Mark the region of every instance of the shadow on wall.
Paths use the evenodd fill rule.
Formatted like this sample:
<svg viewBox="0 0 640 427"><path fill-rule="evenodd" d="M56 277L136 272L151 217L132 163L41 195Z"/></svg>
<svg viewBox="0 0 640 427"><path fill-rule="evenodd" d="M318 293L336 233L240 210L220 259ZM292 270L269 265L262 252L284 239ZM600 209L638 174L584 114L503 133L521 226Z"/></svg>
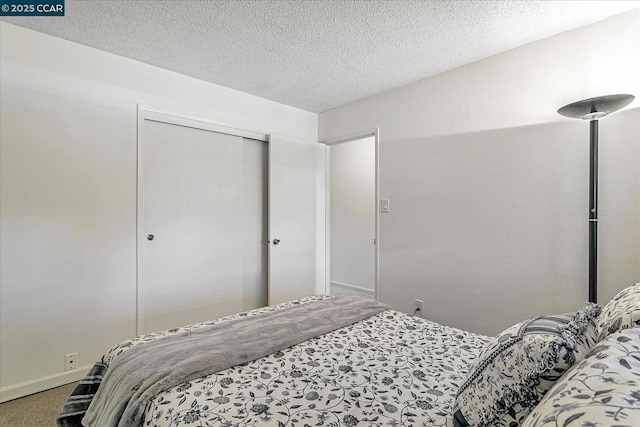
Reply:
<svg viewBox="0 0 640 427"><path fill-rule="evenodd" d="M424 317L444 323L492 335L526 316L569 311L581 306L587 299L588 196L589 126L585 121L563 122L403 141L381 141L381 198L391 198L394 208L391 214L380 215L380 279L381 300L409 313L415 298L425 300ZM640 108L610 115L600 126L600 254L599 259L601 300L606 300L640 277L640 176Z"/></svg>

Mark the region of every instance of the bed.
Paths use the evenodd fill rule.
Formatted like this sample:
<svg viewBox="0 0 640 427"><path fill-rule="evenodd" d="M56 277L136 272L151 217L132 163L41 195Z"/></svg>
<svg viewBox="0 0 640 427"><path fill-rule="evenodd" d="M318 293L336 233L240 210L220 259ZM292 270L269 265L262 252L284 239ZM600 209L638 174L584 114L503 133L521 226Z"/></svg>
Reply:
<svg viewBox="0 0 640 427"><path fill-rule="evenodd" d="M488 341L488 337L445 326L385 308L382 312L352 324L278 351L253 361L172 386L154 396L146 407L141 425L162 427L189 426L257 426L312 425L336 426L377 425L414 425L445 426L454 396L472 361ZM329 296L313 296L281 304L177 329L149 334L122 342L107 352L74 391L58 420L59 426L76 426L80 424L90 400L114 361L135 347L170 336L290 307L316 304Z"/></svg>
<svg viewBox="0 0 640 427"><path fill-rule="evenodd" d="M590 303L576 312L537 316L519 322L491 338L401 313L368 298L313 296L189 326L140 336L114 346L96 363L69 398L57 420L59 427L83 426L92 427L127 426L169 427L186 426L362 426L507 427L640 426L640 282L623 290L603 307Z"/></svg>

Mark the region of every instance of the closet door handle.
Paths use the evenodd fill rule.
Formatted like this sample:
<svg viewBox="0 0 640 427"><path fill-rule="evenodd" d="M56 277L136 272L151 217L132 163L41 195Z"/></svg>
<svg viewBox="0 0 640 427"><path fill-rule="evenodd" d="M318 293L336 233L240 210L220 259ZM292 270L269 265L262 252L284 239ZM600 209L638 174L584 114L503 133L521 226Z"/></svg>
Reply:
<svg viewBox="0 0 640 427"><path fill-rule="evenodd" d="M147 237L147 240L151 241L153 240L155 236L153 234L149 234Z"/></svg>
<svg viewBox="0 0 640 427"><path fill-rule="evenodd" d="M279 245L280 241L279 239L274 239L273 241L273 245Z"/></svg>

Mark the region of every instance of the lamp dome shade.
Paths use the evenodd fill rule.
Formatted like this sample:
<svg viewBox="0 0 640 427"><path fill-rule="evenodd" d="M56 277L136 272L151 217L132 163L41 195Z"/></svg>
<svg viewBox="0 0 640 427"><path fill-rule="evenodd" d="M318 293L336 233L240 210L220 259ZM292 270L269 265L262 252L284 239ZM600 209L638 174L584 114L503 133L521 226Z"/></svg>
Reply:
<svg viewBox="0 0 640 427"><path fill-rule="evenodd" d="M609 95L586 99L569 104L560 108L557 112L561 115L571 118L577 118L587 120L595 120L614 112L630 104L636 98L632 95L626 94L618 94L614 95Z"/></svg>

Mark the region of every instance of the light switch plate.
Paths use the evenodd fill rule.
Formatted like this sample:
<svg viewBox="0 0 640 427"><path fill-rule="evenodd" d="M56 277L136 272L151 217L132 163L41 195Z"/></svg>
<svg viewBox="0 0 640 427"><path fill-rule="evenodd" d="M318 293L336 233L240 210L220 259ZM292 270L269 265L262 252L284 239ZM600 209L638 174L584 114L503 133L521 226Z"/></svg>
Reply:
<svg viewBox="0 0 640 427"><path fill-rule="evenodd" d="M381 212L385 213L389 213L390 211L390 203L389 199L382 199L381 202Z"/></svg>

